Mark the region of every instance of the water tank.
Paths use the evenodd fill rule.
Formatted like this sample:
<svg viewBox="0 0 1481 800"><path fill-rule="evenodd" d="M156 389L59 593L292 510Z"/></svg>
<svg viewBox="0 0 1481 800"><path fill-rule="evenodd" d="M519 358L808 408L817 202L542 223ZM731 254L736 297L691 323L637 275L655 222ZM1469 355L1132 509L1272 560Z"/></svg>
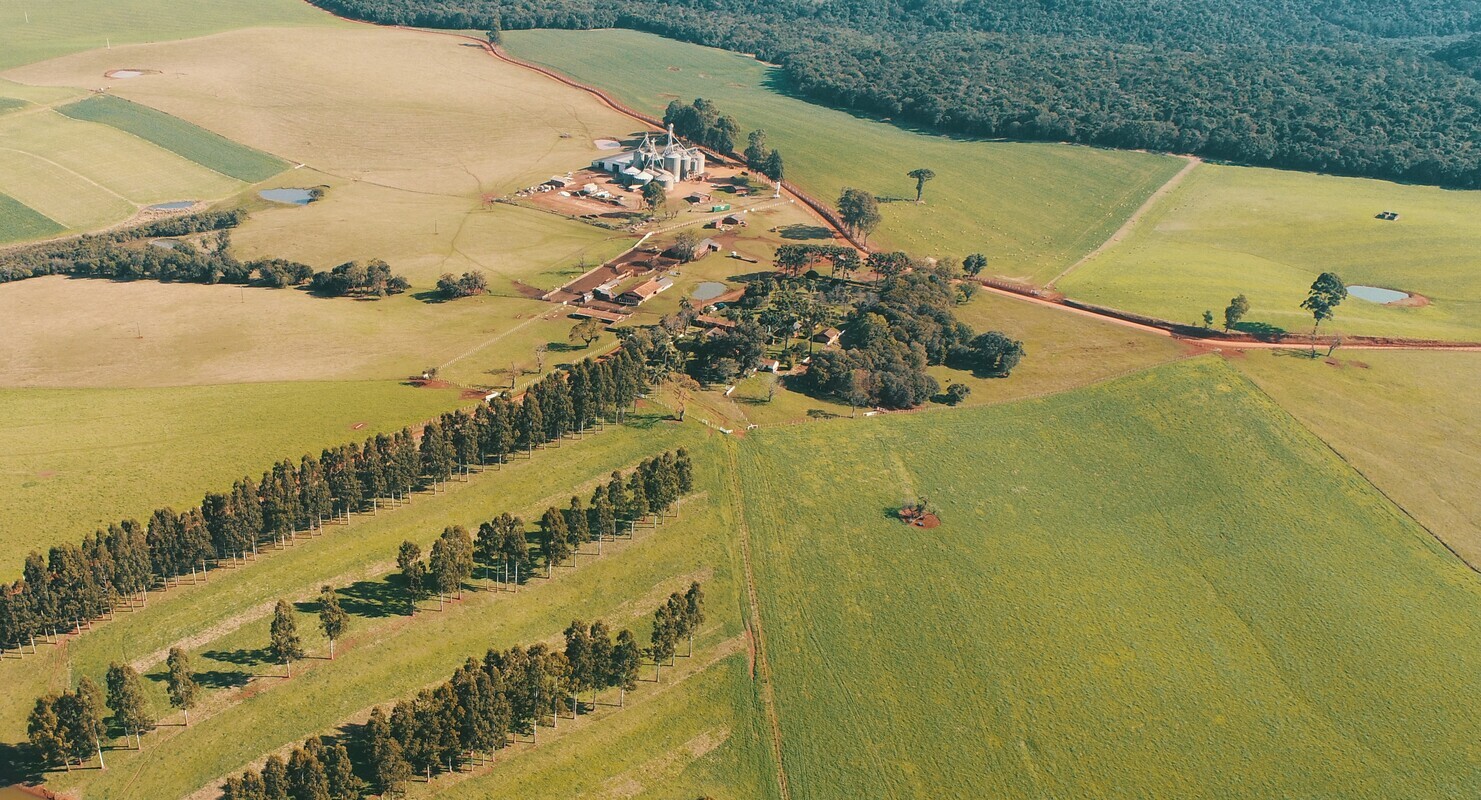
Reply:
<svg viewBox="0 0 1481 800"><path fill-rule="evenodd" d="M682 173L682 158L680 154L676 152L664 153L663 160L663 168L677 177Z"/></svg>

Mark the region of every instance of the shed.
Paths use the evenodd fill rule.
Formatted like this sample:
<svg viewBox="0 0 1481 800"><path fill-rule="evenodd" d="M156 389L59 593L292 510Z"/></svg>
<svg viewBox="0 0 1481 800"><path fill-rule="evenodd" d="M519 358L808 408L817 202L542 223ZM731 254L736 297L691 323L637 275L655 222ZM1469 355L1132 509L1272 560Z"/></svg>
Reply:
<svg viewBox="0 0 1481 800"><path fill-rule="evenodd" d="M836 344L841 335L841 331L833 326L817 333L812 337L812 341L826 345L831 345Z"/></svg>

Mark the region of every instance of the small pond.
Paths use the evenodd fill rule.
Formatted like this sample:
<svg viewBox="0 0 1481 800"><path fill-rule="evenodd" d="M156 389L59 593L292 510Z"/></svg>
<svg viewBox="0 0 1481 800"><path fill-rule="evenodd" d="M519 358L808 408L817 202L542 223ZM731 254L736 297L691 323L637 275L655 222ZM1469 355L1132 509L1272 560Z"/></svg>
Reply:
<svg viewBox="0 0 1481 800"><path fill-rule="evenodd" d="M1346 287L1351 295L1370 302L1381 304L1393 303L1411 297L1408 293L1391 289L1361 285L1351 285Z"/></svg>
<svg viewBox="0 0 1481 800"><path fill-rule="evenodd" d="M313 199L311 190L300 188L278 188L259 191L259 196L269 201L300 206L309 204Z"/></svg>
<svg viewBox="0 0 1481 800"><path fill-rule="evenodd" d="M616 140L602 138L604 139L595 139L594 144L598 149L605 150L613 150L622 148L621 142Z"/></svg>
<svg viewBox="0 0 1481 800"><path fill-rule="evenodd" d="M198 202L193 200L182 200L156 204L148 206L146 210L155 211L171 211L188 209L194 206Z"/></svg>
<svg viewBox="0 0 1481 800"><path fill-rule="evenodd" d="M696 300L710 300L723 294L729 289L724 283L710 281L700 283L691 294L691 297Z"/></svg>
<svg viewBox="0 0 1481 800"><path fill-rule="evenodd" d="M139 77L145 74L145 70L135 69L120 69L111 71L105 74L106 77L117 79L127 79Z"/></svg>
<svg viewBox="0 0 1481 800"><path fill-rule="evenodd" d="M182 242L176 239L164 238L160 239L155 239L150 242L151 245L160 248L174 250L179 249L183 246Z"/></svg>

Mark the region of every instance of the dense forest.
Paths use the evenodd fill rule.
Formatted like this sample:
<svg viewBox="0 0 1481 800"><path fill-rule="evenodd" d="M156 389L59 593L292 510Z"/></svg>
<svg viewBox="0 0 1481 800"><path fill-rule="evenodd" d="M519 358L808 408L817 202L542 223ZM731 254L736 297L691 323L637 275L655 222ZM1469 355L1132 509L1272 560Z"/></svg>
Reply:
<svg viewBox="0 0 1481 800"><path fill-rule="evenodd" d="M452 28L631 28L759 56L782 65L783 89L826 104L962 135L1060 141L1191 153L1235 162L1481 188L1481 0L1320 0L1310 3L1258 0L1233 4L1186 0L1150 4L1119 0L1039 0L1022 4L996 0L875 2L841 0L312 0L341 15L385 23Z"/></svg>

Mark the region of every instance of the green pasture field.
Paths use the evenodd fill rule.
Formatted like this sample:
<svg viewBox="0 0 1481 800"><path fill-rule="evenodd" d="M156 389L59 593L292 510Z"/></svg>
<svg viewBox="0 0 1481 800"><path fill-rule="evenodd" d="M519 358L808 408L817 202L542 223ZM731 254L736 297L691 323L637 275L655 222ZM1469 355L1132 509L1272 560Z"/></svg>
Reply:
<svg viewBox="0 0 1481 800"><path fill-rule="evenodd" d="M1442 798L1470 792L1481 779L1474 748L1481 722L1458 698L1475 692L1481 679L1481 589L1472 573L1236 371L1207 357L1050 398L949 414L906 415L755 431L742 442L741 477L783 733L783 756L795 797L1257 797ZM904 500L924 497L939 507L943 525L926 531L890 518Z"/></svg>
<svg viewBox="0 0 1481 800"><path fill-rule="evenodd" d="M186 635L199 671L214 683L188 729L167 724L147 739L144 753L110 751L110 771L51 775L49 784L99 797L213 795L216 781L284 745L363 719L370 705L391 702L445 676L467 656L480 656L487 647L554 639L572 618L602 618L646 636L645 621L663 597L695 580L704 581L710 613L692 659L681 658L660 685L645 680L623 711L607 706L572 729L570 718L540 733L541 745L507 752L487 775L442 777L432 786L413 785L418 796L451 786L462 793L556 770L560 778L547 777L551 793L572 780L555 766L579 756L594 781L626 776L625 784L672 796L674 775L686 785L730 795L768 781L768 753L748 701L737 541L730 535L736 512L724 463L724 444L697 426L671 424L641 413L630 426L619 426L451 484L443 494L416 496L408 506L357 518L349 529L339 526L244 568L214 573L209 583L155 596L148 609L125 614L70 644L74 675L98 670L121 655L147 665L152 701L164 712L156 652ZM578 566L556 570L556 580L533 579L517 594L490 591L477 575L464 599L439 612L435 601L424 601L415 617L407 617L398 589L384 578L397 544L407 537L427 544L445 524L475 525L503 510L532 515L645 456L679 445L690 447L701 491L661 528L640 530L637 539L609 546L605 556L578 556ZM300 626L311 654L287 681L257 653L266 634L265 606L278 597L309 602L322 582L341 587L353 624L333 663L321 658L325 643L313 629L312 603L301 604ZM0 664L32 687L57 655L46 646L41 654Z"/></svg>
<svg viewBox="0 0 1481 800"><path fill-rule="evenodd" d="M43 3L0 0L0 70L82 51L112 47L112 54L119 59L116 69L137 66L128 62L129 49L120 45L194 37L238 27L326 25L341 24L331 16L296 0L235 0L225 3L207 0L53 0Z"/></svg>
<svg viewBox="0 0 1481 800"><path fill-rule="evenodd" d="M42 237L60 233L65 229L54 221L7 195L0 194L0 243Z"/></svg>
<svg viewBox="0 0 1481 800"><path fill-rule="evenodd" d="M75 119L107 125L138 137L214 171L247 183L263 181L287 169L291 165L277 157L246 147L180 119L144 106L110 95L95 95L79 102L60 107L58 112Z"/></svg>
<svg viewBox="0 0 1481 800"><path fill-rule="evenodd" d="M743 130L766 129L771 144L782 152L789 179L828 203L836 199L844 185L862 188L886 199L876 242L920 254L961 256L980 251L990 258L989 273L1043 282L1105 240L1151 193L1180 169L1182 162L1171 157L1070 146L958 140L917 133L883 122L864 119L790 97L777 84L781 71L744 56L624 30L580 31L506 31L505 42L511 54L550 66L581 81L604 88L632 107L659 115L670 100L709 99L738 120ZM925 205L914 204L914 181L905 174L918 167L930 167L938 176L925 187Z"/></svg>
<svg viewBox="0 0 1481 800"><path fill-rule="evenodd" d="M1464 352L1376 351L1338 351L1335 359L1314 361L1284 353L1251 353L1234 364L1384 492L1476 568L1481 569L1481 497L1473 488L1481 484L1481 442L1466 433L1481 430L1481 354Z"/></svg>
<svg viewBox="0 0 1481 800"><path fill-rule="evenodd" d="M64 541L79 541L84 534L128 516L143 520L156 507L197 504L205 492L225 488L245 474L255 477L283 457L296 459L305 453L428 419L458 404L457 392L410 388L390 382L296 382L146 389L0 389L0 520L0 578L18 577L25 552Z"/></svg>
<svg viewBox="0 0 1481 800"><path fill-rule="evenodd" d="M0 116L0 190L68 229L81 232L125 221L144 205L179 200L215 200L231 196L245 187L241 181L225 176L114 127L77 120L45 108Z"/></svg>
<svg viewBox="0 0 1481 800"><path fill-rule="evenodd" d="M1125 239L1058 282L1058 287L1077 299L1184 322L1193 322L1208 308L1222 325L1222 311L1234 295L1244 293L1253 305L1246 321L1296 332L1311 331L1311 315L1298 307L1313 280L1323 271L1335 272L1348 282L1422 294L1430 303L1421 307L1384 306L1350 296L1338 309L1329 329L1353 334L1481 341L1481 272L1477 268L1481 244L1481 193L1271 170L1203 164L1151 209ZM1400 213L1397 221L1378 220L1375 215L1388 209Z"/></svg>

